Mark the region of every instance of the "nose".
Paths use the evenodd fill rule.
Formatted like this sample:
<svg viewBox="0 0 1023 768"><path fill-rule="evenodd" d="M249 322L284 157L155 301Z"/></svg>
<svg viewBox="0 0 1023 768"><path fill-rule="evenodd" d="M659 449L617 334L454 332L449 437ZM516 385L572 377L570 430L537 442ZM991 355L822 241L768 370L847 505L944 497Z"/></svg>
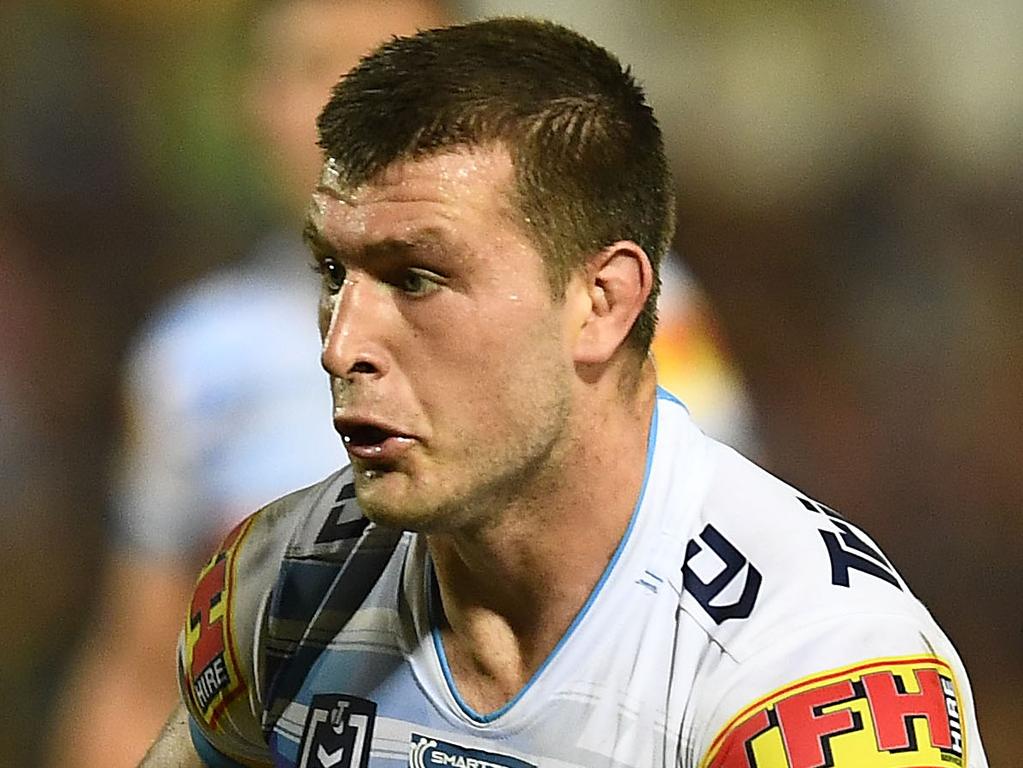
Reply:
<svg viewBox="0 0 1023 768"><path fill-rule="evenodd" d="M378 378L384 375L387 369L386 356L382 342L383 323L386 310L379 292L369 279L364 276L348 275L341 290L331 298L329 321L323 335L321 365L332 377L352 381L359 377Z"/></svg>

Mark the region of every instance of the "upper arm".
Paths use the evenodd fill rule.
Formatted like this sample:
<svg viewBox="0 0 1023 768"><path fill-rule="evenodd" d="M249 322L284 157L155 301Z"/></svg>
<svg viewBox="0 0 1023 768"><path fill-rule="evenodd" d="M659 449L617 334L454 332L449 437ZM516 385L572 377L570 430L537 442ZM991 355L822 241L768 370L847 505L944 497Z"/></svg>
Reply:
<svg viewBox="0 0 1023 768"><path fill-rule="evenodd" d="M231 532L201 571L189 603L179 647L178 669L180 691L196 735L195 742L204 748L208 745L216 759L212 765L258 765L270 762L262 726L263 674L256 664L261 641L263 608L276 580L282 555L290 535L288 512L290 505L288 496L245 520ZM222 755L235 762L222 763Z"/></svg>
<svg viewBox="0 0 1023 768"><path fill-rule="evenodd" d="M218 752L199 736L198 743L202 744L202 757L192 732L194 725L184 704L178 704L169 717L159 737L149 750L137 768L269 768L270 763L248 761L241 763Z"/></svg>
<svg viewBox="0 0 1023 768"><path fill-rule="evenodd" d="M189 731L188 720L189 716L183 704L179 704L171 714L157 740L148 751L138 768L207 768L199 757L192 743Z"/></svg>
<svg viewBox="0 0 1023 768"><path fill-rule="evenodd" d="M700 768L728 768L755 765L761 768L789 768L793 766L832 765L836 768L902 768L906 766L960 765L964 768L984 768L987 764L979 737L968 679L954 650L938 629L904 616L878 614L840 617L805 627L792 626L787 637L766 638L761 651L737 663L702 692L708 710L707 728L697 737L703 742Z"/></svg>

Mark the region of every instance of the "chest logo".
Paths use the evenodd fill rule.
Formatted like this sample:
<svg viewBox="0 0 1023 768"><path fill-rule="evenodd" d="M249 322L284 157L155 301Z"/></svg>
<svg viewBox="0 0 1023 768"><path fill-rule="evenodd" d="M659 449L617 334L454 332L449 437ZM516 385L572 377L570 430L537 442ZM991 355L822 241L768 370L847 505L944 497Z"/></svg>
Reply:
<svg viewBox="0 0 1023 768"><path fill-rule="evenodd" d="M446 766L450 768L537 768L534 764L507 755L465 747L412 732L408 766L412 768L434 768L438 766Z"/></svg>
<svg viewBox="0 0 1023 768"><path fill-rule="evenodd" d="M339 694L320 694L313 697L307 716L299 749L299 760L297 768L368 768L376 710L376 704L370 700Z"/></svg>

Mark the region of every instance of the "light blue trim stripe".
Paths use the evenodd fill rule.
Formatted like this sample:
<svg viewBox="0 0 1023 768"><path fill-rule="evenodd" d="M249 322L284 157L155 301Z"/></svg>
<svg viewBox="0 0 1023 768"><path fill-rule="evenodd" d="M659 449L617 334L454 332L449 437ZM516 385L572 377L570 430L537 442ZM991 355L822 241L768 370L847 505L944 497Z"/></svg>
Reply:
<svg viewBox="0 0 1023 768"><path fill-rule="evenodd" d="M191 739L195 749L202 762L209 768L247 768L244 765L223 754L211 744L190 715L188 723Z"/></svg>
<svg viewBox="0 0 1023 768"><path fill-rule="evenodd" d="M664 400L675 403L682 406L688 412L689 410L685 403L675 395L662 386L658 385L657 388L657 400Z"/></svg>
<svg viewBox="0 0 1023 768"><path fill-rule="evenodd" d="M478 713L461 696L454 681L443 647L436 610L439 604L439 591L433 571L432 561L427 560L428 600L428 614L434 646L448 688L459 707L469 718L481 724L491 723L509 711L537 681L568 641L588 613L616 565L630 539L641 509L651 472L657 435L659 406L657 400L666 399L681 403L665 390L659 388L649 430L646 461L642 486L627 529L607 566L585 603L553 650L521 690L508 702L499 709L487 714Z"/></svg>

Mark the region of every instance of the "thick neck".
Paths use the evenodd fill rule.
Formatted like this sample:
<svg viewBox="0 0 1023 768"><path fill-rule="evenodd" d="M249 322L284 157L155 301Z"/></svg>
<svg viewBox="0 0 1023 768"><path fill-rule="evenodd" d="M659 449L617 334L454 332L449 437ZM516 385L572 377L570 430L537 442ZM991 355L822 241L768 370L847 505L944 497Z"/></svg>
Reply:
<svg viewBox="0 0 1023 768"><path fill-rule="evenodd" d="M644 373L636 394L628 400L614 393L579 414L572 431L575 436L563 462L554 462L551 477L538 480L538 493L525 492L493 519L495 524L470 531L428 535L428 543L435 568L443 609L443 639L457 681L471 702L474 676L490 684L493 699L477 691L479 704L503 703L531 677L558 643L594 589L623 538L640 494L646 469L648 436L656 395L652 370Z"/></svg>

